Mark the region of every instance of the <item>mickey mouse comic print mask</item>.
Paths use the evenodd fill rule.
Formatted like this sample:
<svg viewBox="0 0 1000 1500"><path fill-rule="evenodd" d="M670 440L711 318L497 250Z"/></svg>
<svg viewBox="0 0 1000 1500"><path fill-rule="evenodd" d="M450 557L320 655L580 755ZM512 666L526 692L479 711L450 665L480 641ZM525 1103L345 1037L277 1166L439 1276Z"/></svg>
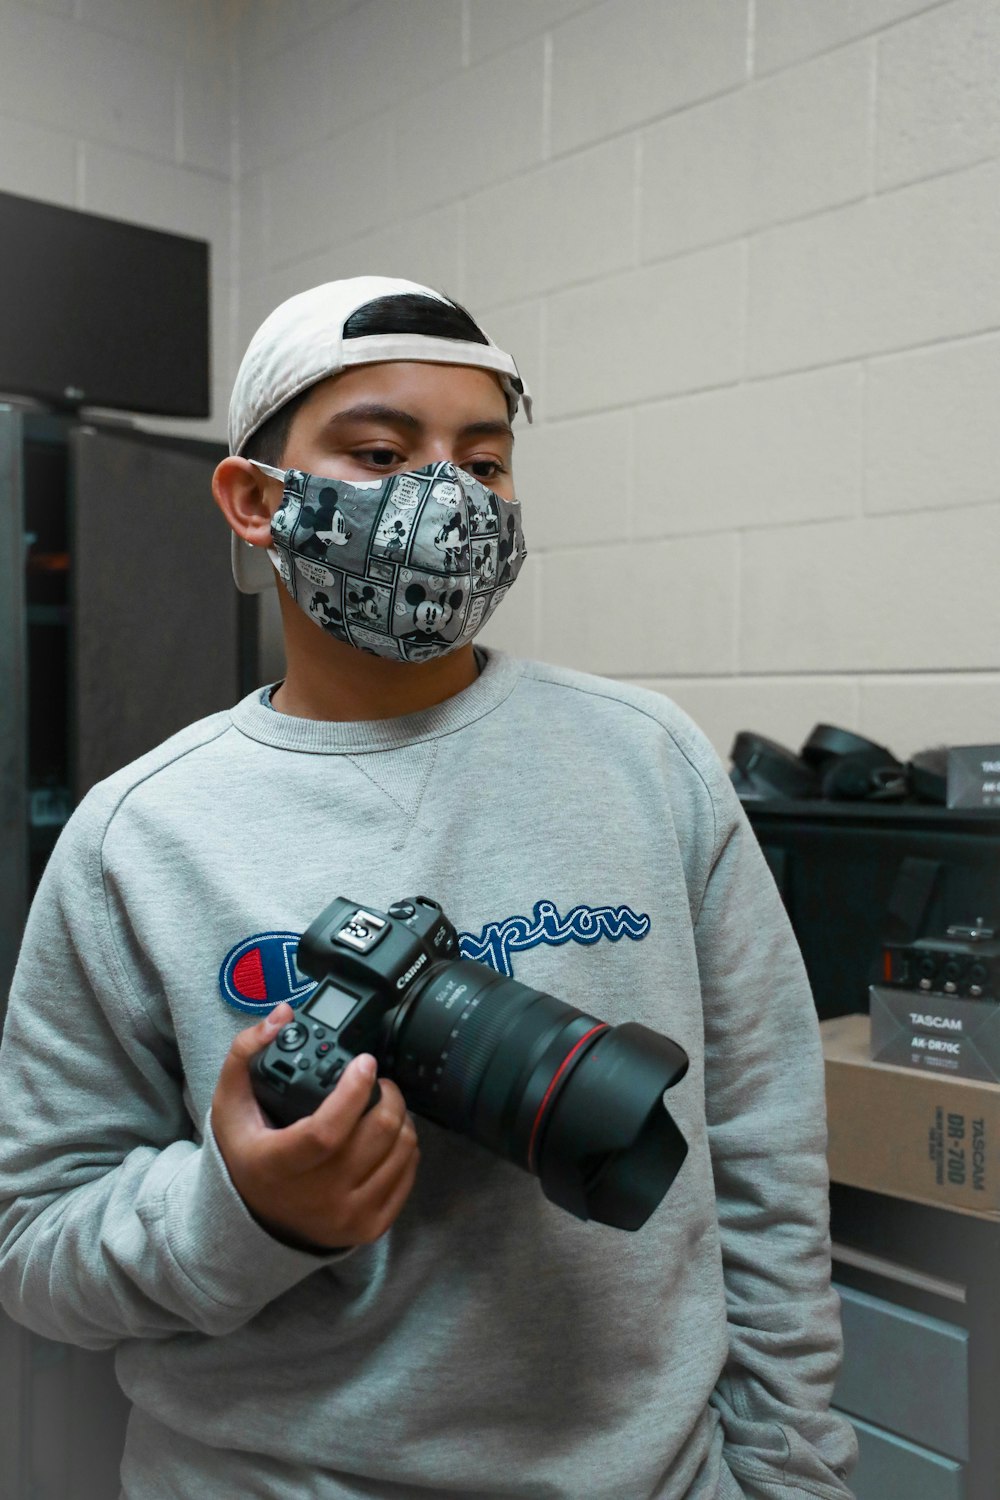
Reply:
<svg viewBox="0 0 1000 1500"><path fill-rule="evenodd" d="M283 481L283 503L272 519L270 557L290 595L319 626L341 641L386 658L416 663L444 655L470 642L506 595L526 556L518 502L506 500L448 461L358 484L292 469L284 471L250 459L261 472Z"/></svg>

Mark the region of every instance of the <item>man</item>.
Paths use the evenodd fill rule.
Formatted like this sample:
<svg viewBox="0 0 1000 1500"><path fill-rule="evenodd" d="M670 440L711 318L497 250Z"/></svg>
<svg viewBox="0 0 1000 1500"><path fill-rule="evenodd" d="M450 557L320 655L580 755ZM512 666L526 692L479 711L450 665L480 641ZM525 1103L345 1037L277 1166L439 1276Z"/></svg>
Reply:
<svg viewBox="0 0 1000 1500"><path fill-rule="evenodd" d="M133 1405L122 1478L129 1500L200 1496L511 1500L843 1500L855 1442L827 1404L841 1349L837 1308L829 1283L822 1075L816 1020L800 957L765 862L717 756L690 720L663 696L476 648L473 637L514 583L526 548L512 474L513 414L528 398L515 365L454 303L412 283L361 277L304 292L275 311L251 341L233 391L229 456L217 469L213 490L234 532L234 574L245 590L278 585L288 665L283 682L195 725L96 788L76 812L48 866L27 927L0 1062L0 1295L7 1310L44 1334L97 1348L117 1344L117 1373ZM293 963L298 934L338 893L382 909L420 891L437 899L462 935L462 952L614 1024L634 1019L674 1039L691 1060L668 1099L689 1153L665 1200L637 1234L580 1221L548 1202L529 1173L436 1124L411 1120L399 1088L383 1076L379 1104L366 1111L378 1059L360 1055L313 1116L275 1130L255 1102L248 1066L311 992ZM497 539L497 573L476 570L470 538ZM434 543L443 525L455 540L445 557Z"/></svg>

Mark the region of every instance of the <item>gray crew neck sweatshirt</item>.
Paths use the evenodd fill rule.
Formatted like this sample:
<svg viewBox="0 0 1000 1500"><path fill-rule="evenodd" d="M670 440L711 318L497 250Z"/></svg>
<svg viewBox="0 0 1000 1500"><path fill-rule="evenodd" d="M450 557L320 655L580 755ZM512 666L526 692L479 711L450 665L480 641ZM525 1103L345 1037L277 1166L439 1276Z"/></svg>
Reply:
<svg viewBox="0 0 1000 1500"><path fill-rule="evenodd" d="M470 688L426 712L370 723L320 723L277 714L258 694L191 727L93 789L70 820L48 865L28 922L0 1055L0 1299L9 1313L50 1338L116 1349L117 1374L133 1405L122 1478L128 1500L260 1497L264 1500L505 1500L845 1500L855 1444L849 1426L827 1406L840 1355L838 1308L829 1283L822 1069L816 1018L800 956L766 864L718 757L691 721L665 696L493 652ZM285 997L299 1004L310 988L293 963L298 934L337 893L384 907L418 891L438 898L462 935L462 952L615 1024L632 1018L674 1037L692 1061L668 1101L690 1150L664 1202L637 1234L580 1222L546 1201L532 1176L468 1141L418 1118L422 1157L415 1189L392 1229L375 1244L340 1256L316 1257L275 1242L245 1211L213 1139L209 1103L232 1035Z"/></svg>

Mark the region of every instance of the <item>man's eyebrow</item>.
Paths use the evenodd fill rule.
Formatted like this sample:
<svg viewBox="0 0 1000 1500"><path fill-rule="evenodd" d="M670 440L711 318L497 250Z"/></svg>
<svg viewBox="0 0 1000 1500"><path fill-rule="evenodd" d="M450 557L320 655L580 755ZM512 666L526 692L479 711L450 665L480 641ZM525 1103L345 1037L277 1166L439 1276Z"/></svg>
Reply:
<svg viewBox="0 0 1000 1500"><path fill-rule="evenodd" d="M327 425L365 420L382 421L412 429L418 429L423 425L411 413L378 403L364 403L333 414L328 420Z"/></svg>
<svg viewBox="0 0 1000 1500"><path fill-rule="evenodd" d="M325 425L345 424L354 421L379 421L417 431L424 425L410 412L379 403L363 403L333 414ZM509 423L499 419L471 422L460 429L459 435L463 438L493 436L509 437L513 442L514 434Z"/></svg>
<svg viewBox="0 0 1000 1500"><path fill-rule="evenodd" d="M514 433L509 423L501 420L485 420L468 424L460 429L459 436L464 437L495 436L504 436L514 440Z"/></svg>

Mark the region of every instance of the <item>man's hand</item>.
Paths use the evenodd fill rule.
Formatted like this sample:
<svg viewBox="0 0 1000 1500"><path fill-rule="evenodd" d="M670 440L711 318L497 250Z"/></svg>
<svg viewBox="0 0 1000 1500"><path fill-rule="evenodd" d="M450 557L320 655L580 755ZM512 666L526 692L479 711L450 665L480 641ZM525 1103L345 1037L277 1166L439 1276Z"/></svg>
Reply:
<svg viewBox="0 0 1000 1500"><path fill-rule="evenodd" d="M381 1101L365 1114L376 1073L376 1060L364 1053L349 1063L333 1091L313 1114L280 1129L270 1125L253 1094L249 1062L295 1014L284 1002L263 1021L237 1034L222 1067L212 1103L213 1132L233 1183L254 1217L277 1238L318 1251L372 1243L393 1224L412 1189L419 1159L416 1133L398 1088L391 1081L381 1080Z"/></svg>

